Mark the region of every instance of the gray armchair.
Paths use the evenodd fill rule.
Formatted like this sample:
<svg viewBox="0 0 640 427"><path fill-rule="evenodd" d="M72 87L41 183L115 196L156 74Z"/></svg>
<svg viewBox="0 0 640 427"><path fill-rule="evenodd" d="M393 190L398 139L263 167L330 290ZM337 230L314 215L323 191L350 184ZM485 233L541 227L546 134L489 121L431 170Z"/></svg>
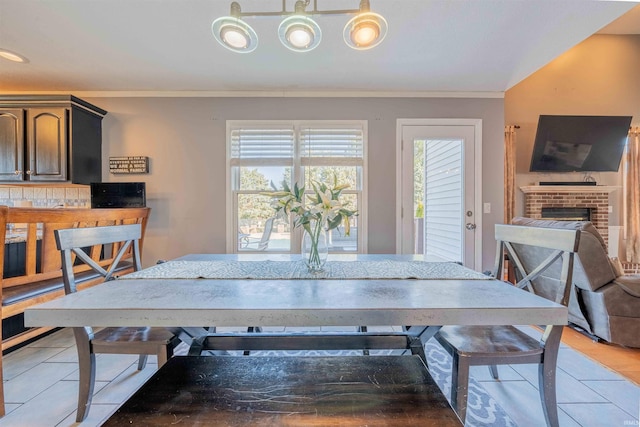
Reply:
<svg viewBox="0 0 640 427"><path fill-rule="evenodd" d="M512 220L512 224L548 228L582 230L573 275L573 285L569 303L569 322L578 326L590 334L608 342L630 347L640 348L640 286L640 275L618 275L608 256L607 248L603 239L590 221L563 221L543 220L517 217Z"/></svg>

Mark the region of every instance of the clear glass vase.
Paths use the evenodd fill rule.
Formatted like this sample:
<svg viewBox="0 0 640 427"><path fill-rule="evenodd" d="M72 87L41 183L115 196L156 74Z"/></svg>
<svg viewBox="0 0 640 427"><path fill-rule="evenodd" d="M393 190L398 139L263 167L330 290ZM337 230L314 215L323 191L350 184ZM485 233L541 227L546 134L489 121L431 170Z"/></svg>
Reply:
<svg viewBox="0 0 640 427"><path fill-rule="evenodd" d="M311 232L308 232L305 228L303 235L301 251L302 257L306 264L310 272L317 272L322 271L328 256L327 232L320 222L311 220L309 225Z"/></svg>

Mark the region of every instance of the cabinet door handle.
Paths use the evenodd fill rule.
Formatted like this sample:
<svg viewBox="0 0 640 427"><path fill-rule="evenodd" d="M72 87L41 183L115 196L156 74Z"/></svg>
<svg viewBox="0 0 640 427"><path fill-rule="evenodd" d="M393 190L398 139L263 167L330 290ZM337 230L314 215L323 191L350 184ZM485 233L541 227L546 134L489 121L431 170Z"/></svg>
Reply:
<svg viewBox="0 0 640 427"><path fill-rule="evenodd" d="M15 175L19 175L23 173L21 172L23 171L17 170L15 171Z"/></svg>
<svg viewBox="0 0 640 427"><path fill-rule="evenodd" d="M27 170L26 173L27 175L31 175L32 173L32 171L31 170Z"/></svg>

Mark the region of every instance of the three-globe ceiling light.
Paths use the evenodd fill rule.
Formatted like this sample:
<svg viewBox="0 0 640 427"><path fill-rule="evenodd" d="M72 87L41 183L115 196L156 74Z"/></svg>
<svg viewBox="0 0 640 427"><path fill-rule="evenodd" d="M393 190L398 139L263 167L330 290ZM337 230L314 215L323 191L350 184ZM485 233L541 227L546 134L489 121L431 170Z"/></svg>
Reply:
<svg viewBox="0 0 640 427"><path fill-rule="evenodd" d="M284 46L293 51L300 52L307 52L318 46L322 38L322 32L318 24L309 15L350 14L357 14L346 25L343 32L344 40L349 47L359 50L369 49L380 44L387 34L387 21L380 15L369 11L369 0L360 0L359 9L347 10L318 10L316 0L312 11L306 10L311 0L296 0L294 12L287 12L286 7L286 0L282 0L282 11L272 12L255 12L243 13L238 2L232 2L230 16L216 19L212 25L212 32L217 41L225 47L235 52L246 53L254 51L258 44L258 38L256 32L241 18L249 16L286 16L278 28L278 36Z"/></svg>

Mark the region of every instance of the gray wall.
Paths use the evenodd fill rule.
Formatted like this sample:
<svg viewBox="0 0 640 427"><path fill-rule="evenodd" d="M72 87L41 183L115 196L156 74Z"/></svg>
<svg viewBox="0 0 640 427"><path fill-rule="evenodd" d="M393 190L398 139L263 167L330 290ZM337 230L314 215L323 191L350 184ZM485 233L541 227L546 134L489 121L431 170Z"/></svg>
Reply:
<svg viewBox="0 0 640 427"><path fill-rule="evenodd" d="M396 120L400 118L479 118L483 120L483 202L492 203L492 213L483 215L483 271L493 266L494 247L493 226L503 219L503 136L504 115L503 99L445 98L154 98L127 98L85 98L90 102L109 111L103 122L104 181L145 181L147 185L147 199L152 211L145 243L144 264L151 265L158 259L166 259L197 252L224 253L226 248L225 167L226 120L269 119L368 119L369 215L368 253L395 253ZM146 175L111 175L108 170L108 157L141 155L150 157L150 173Z"/></svg>

